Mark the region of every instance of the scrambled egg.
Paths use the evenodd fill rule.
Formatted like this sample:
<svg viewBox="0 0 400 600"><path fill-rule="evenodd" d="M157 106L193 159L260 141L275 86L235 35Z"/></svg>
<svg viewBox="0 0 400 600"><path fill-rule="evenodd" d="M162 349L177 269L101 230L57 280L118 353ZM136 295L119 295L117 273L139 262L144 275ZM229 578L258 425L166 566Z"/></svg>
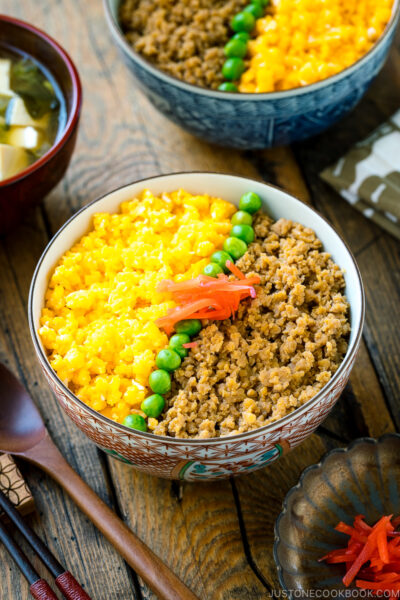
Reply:
<svg viewBox="0 0 400 600"><path fill-rule="evenodd" d="M231 228L230 217L236 210L235 206L223 200L205 195L192 195L182 189L156 198L148 189L139 197L122 204L118 214L99 213L93 216L93 229L79 241L62 257L51 276L42 313L39 332L51 365L61 379L82 401L111 419L122 422L129 413L140 412L140 404L149 393L148 378L154 368L157 352L168 345L168 337L153 322L175 304L167 296L156 292L157 283L167 278L177 281L193 278L200 274L214 250L221 249Z"/></svg>
<svg viewBox="0 0 400 600"><path fill-rule="evenodd" d="M290 89L314 83L337 73L356 62L371 48L381 35L391 16L393 0L357 0L272 0L267 16L256 21L256 37L248 43L250 59L248 68L242 75L239 86L239 92L259 93Z"/></svg>

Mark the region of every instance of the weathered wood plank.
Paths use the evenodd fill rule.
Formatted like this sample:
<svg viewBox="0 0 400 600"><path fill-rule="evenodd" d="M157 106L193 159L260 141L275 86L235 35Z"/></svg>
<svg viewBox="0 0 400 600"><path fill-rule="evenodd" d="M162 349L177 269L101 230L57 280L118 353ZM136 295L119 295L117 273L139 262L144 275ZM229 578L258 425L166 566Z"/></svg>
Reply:
<svg viewBox="0 0 400 600"><path fill-rule="evenodd" d="M313 435L286 456L275 462L265 469L246 476L236 478L235 483L239 495L241 508L251 555L257 567L267 580L271 588L279 589L275 565L272 553L274 537L274 523L282 508L282 502L288 490L296 484L302 471L307 466L318 462L327 449L325 445L319 436Z"/></svg>
<svg viewBox="0 0 400 600"><path fill-rule="evenodd" d="M244 553L236 509L229 482L185 484L181 501L177 494L178 487L165 480L158 479L135 471L116 461L111 461L111 468L124 516L138 534L190 587L199 596L200 600L225 600L258 599L263 597L266 591L249 566ZM144 597L152 600L156 597L144 589Z"/></svg>
<svg viewBox="0 0 400 600"><path fill-rule="evenodd" d="M292 151L290 147L277 147L253 154L253 159L266 181L274 184L284 189L289 193L306 203L311 204L311 197L305 181Z"/></svg>
<svg viewBox="0 0 400 600"><path fill-rule="evenodd" d="M380 385L370 357L368 353L366 344L362 344L359 351L355 368L352 373L351 380L353 398L352 407L353 405L354 425L361 435L374 437L378 437L386 433L394 432L396 428L387 406L385 402L382 389Z"/></svg>
<svg viewBox="0 0 400 600"><path fill-rule="evenodd" d="M367 340L371 357L387 397L395 423L400 429L400 414L399 391L400 384L399 363L399 338L396 326L400 321L399 295L400 291L400 257L399 252L400 244L385 233L374 244L369 246L357 257L365 282L367 301L367 308L365 336Z"/></svg>

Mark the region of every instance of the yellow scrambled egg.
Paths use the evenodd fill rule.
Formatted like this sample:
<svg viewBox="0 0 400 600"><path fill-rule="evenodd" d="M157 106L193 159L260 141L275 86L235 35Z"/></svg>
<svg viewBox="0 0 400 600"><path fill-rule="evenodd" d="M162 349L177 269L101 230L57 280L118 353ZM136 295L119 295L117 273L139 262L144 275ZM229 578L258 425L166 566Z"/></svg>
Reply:
<svg viewBox="0 0 400 600"><path fill-rule="evenodd" d="M168 337L153 322L175 304L168 297L156 292L157 283L167 278L178 281L195 277L201 273L211 254L221 248L231 228L230 217L236 210L235 206L223 200L205 195L193 195L181 190L155 197L148 189L139 197L122 204L118 214L99 213L93 216L93 229L79 241L62 257L51 276L42 313L39 332L51 365L63 382L82 400L95 410L121 423L130 412L140 412L140 404L149 393L148 378L154 368L157 352L168 345Z"/></svg>
<svg viewBox="0 0 400 600"><path fill-rule="evenodd" d="M267 16L256 21L256 37L248 43L250 59L248 68L242 75L239 86L239 92L259 93L290 89L314 83L337 73L351 65L364 55L380 37L391 16L393 0L272 0Z"/></svg>

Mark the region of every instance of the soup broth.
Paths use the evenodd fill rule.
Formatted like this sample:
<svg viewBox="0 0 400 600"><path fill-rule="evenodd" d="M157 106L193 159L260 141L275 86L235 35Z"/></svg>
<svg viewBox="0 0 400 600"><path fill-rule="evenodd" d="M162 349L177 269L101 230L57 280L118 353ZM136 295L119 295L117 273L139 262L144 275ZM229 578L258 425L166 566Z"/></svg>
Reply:
<svg viewBox="0 0 400 600"><path fill-rule="evenodd" d="M65 109L63 97L52 76L30 57L11 54L0 49L0 181L5 180L19 173L44 155L55 143L58 133L65 126Z"/></svg>

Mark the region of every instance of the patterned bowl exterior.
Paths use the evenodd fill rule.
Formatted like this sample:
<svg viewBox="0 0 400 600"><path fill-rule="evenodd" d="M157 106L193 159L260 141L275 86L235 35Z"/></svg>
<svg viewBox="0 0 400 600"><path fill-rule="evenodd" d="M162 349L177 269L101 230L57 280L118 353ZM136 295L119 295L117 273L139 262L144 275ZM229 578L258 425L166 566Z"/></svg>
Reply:
<svg viewBox="0 0 400 600"><path fill-rule="evenodd" d="M306 593L312 590L335 590L334 594L322 597L347 597L342 580L344 573L343 565L329 565L325 563L318 563L318 559L329 551L346 543L348 537L334 530L334 526L341 520L351 525L355 515L363 514L369 524L376 522L381 515L400 514L400 434L388 434L378 440L363 438L356 440L346 449L333 450L318 464L307 468L303 473L298 484L289 491L284 502L282 512L276 523L274 553L281 587L288 593L288 597L311 597Z"/></svg>
<svg viewBox="0 0 400 600"><path fill-rule="evenodd" d="M205 439L200 445L198 440L177 439L160 436L143 436L138 432L122 431L118 424L92 411L76 399L72 393L66 393L42 356L38 354L44 374L62 407L75 424L99 447L116 458L150 474L165 478L193 481L223 479L233 475L244 474L264 467L278 458L284 453L294 448L310 435L324 420L332 409L342 392L348 380L356 355L356 351L339 378L326 386L320 394L285 419L278 421L272 426L262 428L231 438L220 438L209 443Z"/></svg>
<svg viewBox="0 0 400 600"><path fill-rule="evenodd" d="M345 71L322 82L300 89L268 94L229 94L207 90L183 83L155 68L133 51L126 42L115 19L118 12L119 0L103 0L110 28L128 67L133 73L140 88L154 105L171 120L199 138L224 146L245 149L257 149L288 144L317 134L329 127L354 108L382 67L389 51L400 14L399 3L395 9L391 25L379 41L367 55Z"/></svg>

